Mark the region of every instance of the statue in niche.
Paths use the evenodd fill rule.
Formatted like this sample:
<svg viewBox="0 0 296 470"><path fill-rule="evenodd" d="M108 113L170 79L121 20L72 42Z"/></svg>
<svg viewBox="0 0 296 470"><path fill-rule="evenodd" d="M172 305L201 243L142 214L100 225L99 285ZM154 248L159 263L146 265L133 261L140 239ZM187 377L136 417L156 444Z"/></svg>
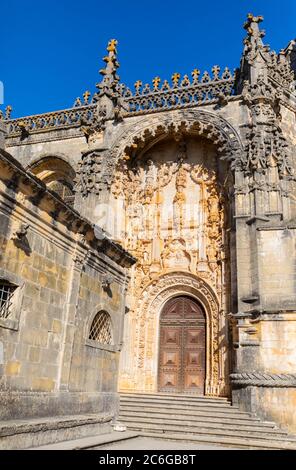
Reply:
<svg viewBox="0 0 296 470"><path fill-rule="evenodd" d="M217 267L217 262L220 260L219 251L221 247L222 239L222 233L221 231L223 222L222 218L222 214L219 197L218 193L217 188L212 186L207 201L208 216L207 225L207 246L206 250L208 262L210 267L213 272Z"/></svg>
<svg viewBox="0 0 296 470"><path fill-rule="evenodd" d="M155 189L154 180L154 171L155 169L153 161L151 159L147 161L147 163L148 167L146 175L145 187L143 193L143 204L151 204L154 194Z"/></svg>
<svg viewBox="0 0 296 470"><path fill-rule="evenodd" d="M182 204L186 202L186 199L184 191L186 187L187 183L187 173L185 169L181 166L176 176L176 193L173 202L178 204Z"/></svg>
<svg viewBox="0 0 296 470"><path fill-rule="evenodd" d="M183 226L183 208L182 206L186 203L186 199L185 190L187 183L187 173L184 167L181 165L176 176L176 192L173 200L174 208L174 222L176 233L176 235L180 234L181 230Z"/></svg>
<svg viewBox="0 0 296 470"><path fill-rule="evenodd" d="M220 209L219 198L216 191L215 190L210 193L210 194L207 200L208 212L208 222L211 223L219 223L220 219Z"/></svg>
<svg viewBox="0 0 296 470"><path fill-rule="evenodd" d="M162 188L168 185L170 182L175 171L172 165L170 165L168 166L167 164L163 163L160 167L158 171L157 178L157 186L158 184L159 188Z"/></svg>
<svg viewBox="0 0 296 470"><path fill-rule="evenodd" d="M133 232L139 232L142 227L143 215L143 209L142 205L138 202L135 202L135 203L127 207L126 216L127 214L128 220L128 228L130 231L129 235L131 236Z"/></svg>
<svg viewBox="0 0 296 470"><path fill-rule="evenodd" d="M178 153L177 160L179 164L183 164L186 159L188 158L187 153L187 146L185 141L183 140L181 140L178 145Z"/></svg>

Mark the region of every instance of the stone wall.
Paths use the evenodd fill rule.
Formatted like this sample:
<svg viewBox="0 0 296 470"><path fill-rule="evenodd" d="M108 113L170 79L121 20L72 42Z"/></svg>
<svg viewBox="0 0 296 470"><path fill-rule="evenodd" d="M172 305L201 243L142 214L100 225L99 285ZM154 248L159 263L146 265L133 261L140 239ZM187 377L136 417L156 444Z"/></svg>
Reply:
<svg viewBox="0 0 296 470"><path fill-rule="evenodd" d="M90 224L54 194L49 192L40 181L24 171L20 165L7 152L1 151L0 166L0 211L1 215L0 232L1 249L0 268L0 279L11 282L17 288L13 294L8 316L0 316L0 357L1 363L0 384L0 419L94 413L108 414L110 421L117 411L117 381L119 353L121 346L122 325L125 308L125 296L128 268L134 260L120 247L102 234L97 239ZM92 322L96 314L102 310L108 312L111 318L113 333L113 344L107 345L88 339ZM107 275L109 279L108 287L104 288Z"/></svg>

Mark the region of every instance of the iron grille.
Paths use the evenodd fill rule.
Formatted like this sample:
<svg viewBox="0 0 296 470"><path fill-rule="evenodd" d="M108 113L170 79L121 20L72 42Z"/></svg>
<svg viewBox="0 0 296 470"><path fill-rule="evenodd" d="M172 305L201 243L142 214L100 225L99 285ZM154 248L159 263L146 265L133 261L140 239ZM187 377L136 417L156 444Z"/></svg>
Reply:
<svg viewBox="0 0 296 470"><path fill-rule="evenodd" d="M0 318L4 318L5 319L9 317L11 313L12 298L14 293L17 287L13 285L8 282L3 282L3 280L0 284Z"/></svg>
<svg viewBox="0 0 296 470"><path fill-rule="evenodd" d="M65 202L71 206L75 205L74 204L74 196L75 198L73 191L66 182L57 180L59 181L54 181L49 183L48 186L51 190L57 193Z"/></svg>
<svg viewBox="0 0 296 470"><path fill-rule="evenodd" d="M101 344L112 345L112 329L110 315L106 312L99 312L95 317L92 323L89 336L89 339L99 342Z"/></svg>

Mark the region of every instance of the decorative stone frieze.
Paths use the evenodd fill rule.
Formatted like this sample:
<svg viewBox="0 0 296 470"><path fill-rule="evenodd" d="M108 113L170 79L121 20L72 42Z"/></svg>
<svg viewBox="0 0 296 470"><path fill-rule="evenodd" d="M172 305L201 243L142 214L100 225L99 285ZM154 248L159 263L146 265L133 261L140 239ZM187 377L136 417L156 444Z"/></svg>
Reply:
<svg viewBox="0 0 296 470"><path fill-rule="evenodd" d="M245 387L252 386L259 387L292 388L296 388L296 374L277 374L265 372L257 371L252 372L236 373L230 374L230 378L231 382L234 387Z"/></svg>

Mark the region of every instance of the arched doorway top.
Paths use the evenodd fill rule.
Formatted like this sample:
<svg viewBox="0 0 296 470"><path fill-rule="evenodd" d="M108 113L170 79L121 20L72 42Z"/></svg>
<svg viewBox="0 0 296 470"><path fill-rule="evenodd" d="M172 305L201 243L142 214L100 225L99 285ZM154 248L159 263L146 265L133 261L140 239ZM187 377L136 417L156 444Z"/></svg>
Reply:
<svg viewBox="0 0 296 470"><path fill-rule="evenodd" d="M165 302L171 298L181 295L187 295L191 296L199 301L205 310L209 309L213 312L212 316L218 319L219 309L218 305L219 305L218 299L214 291L207 282L203 279L186 271L171 271L173 272L166 273L151 281L143 290L138 302L137 310L150 316L156 311L161 309Z"/></svg>
<svg viewBox="0 0 296 470"><path fill-rule="evenodd" d="M243 147L241 140L237 131L227 120L215 113L199 109L201 110L177 110L146 117L133 123L120 134L116 136L111 148L112 157L117 161L128 153L129 156L141 151L152 142L156 142L169 135L177 137L181 135L192 134L198 135L207 139L215 145L220 156L224 156L231 161Z"/></svg>
<svg viewBox="0 0 296 470"><path fill-rule="evenodd" d="M203 308L198 301L189 295L182 295L173 297L167 301L161 311L160 317L160 321L167 322L165 321L193 320L193 321L197 320L200 322L205 322L205 314Z"/></svg>

